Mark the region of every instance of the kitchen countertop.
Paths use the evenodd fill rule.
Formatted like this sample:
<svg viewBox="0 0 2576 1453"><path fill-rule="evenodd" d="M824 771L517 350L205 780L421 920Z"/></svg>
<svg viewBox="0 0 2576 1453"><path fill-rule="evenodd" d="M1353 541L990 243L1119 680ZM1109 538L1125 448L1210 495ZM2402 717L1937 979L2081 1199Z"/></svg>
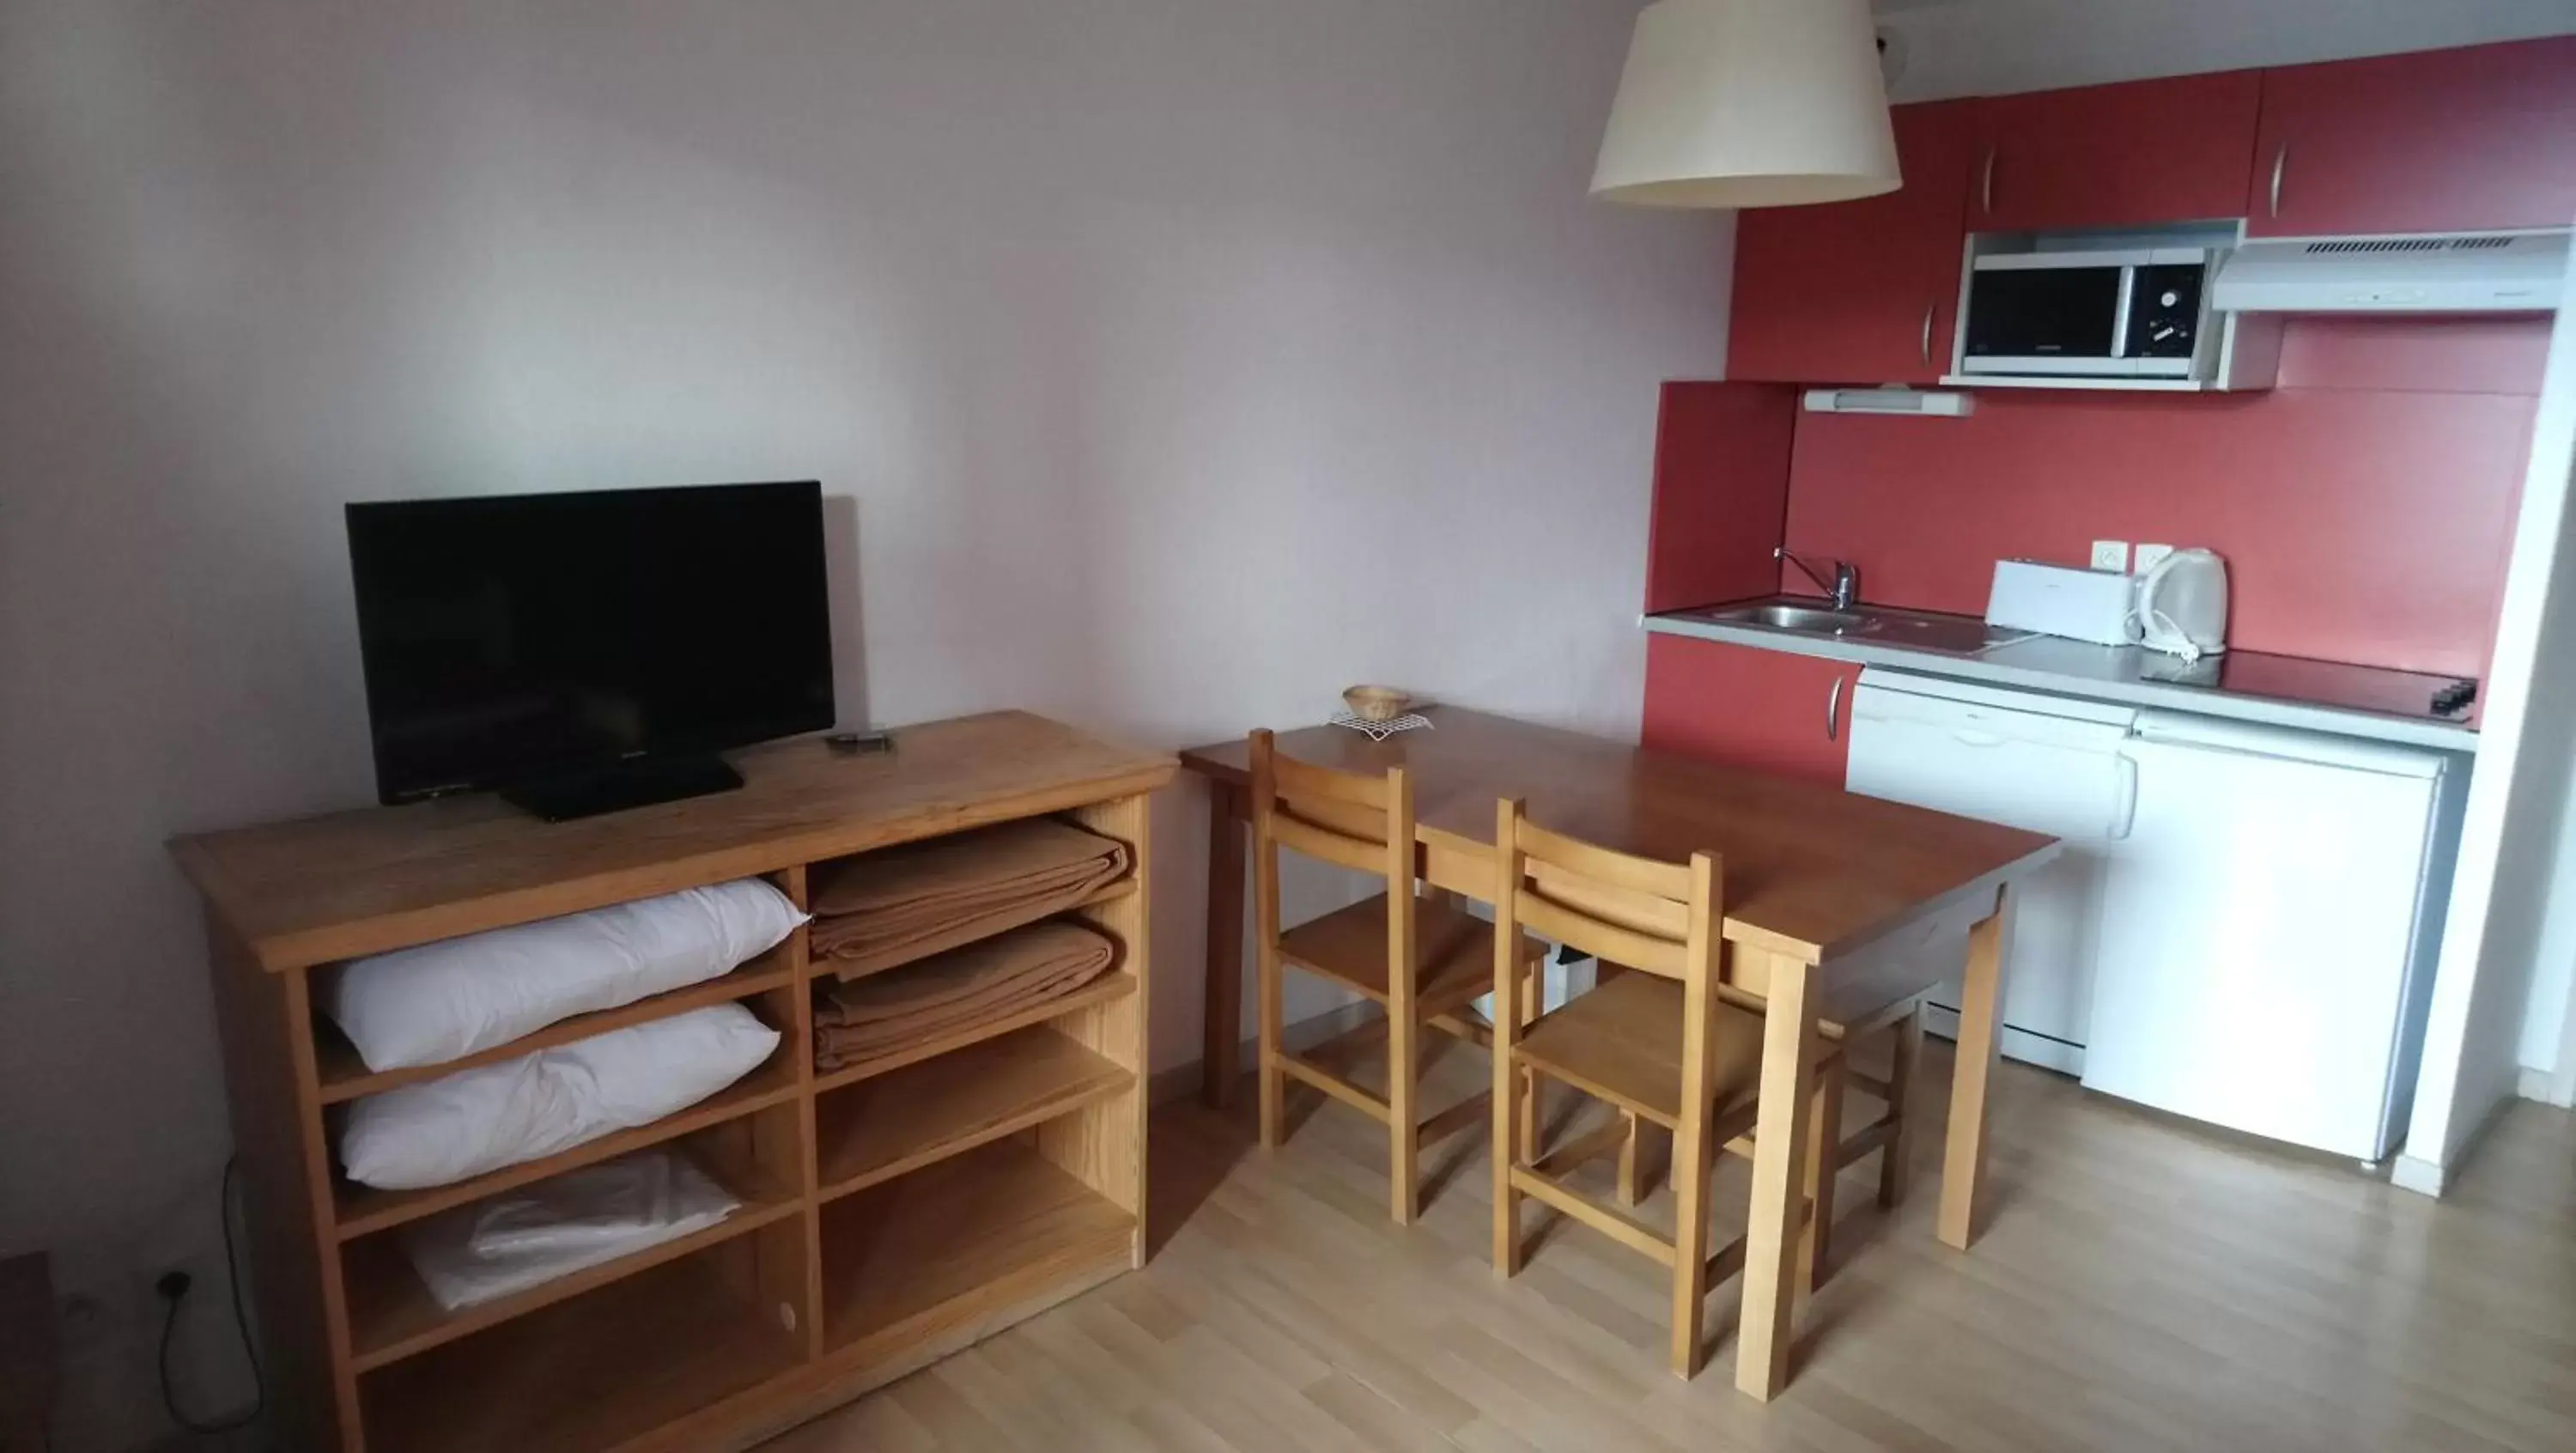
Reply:
<svg viewBox="0 0 2576 1453"><path fill-rule="evenodd" d="M1923 674L2473 754L2478 731L2458 718L2435 715L2429 706L2434 692L2457 678L2233 650L2191 664L2138 647L2111 647L2041 635L1967 655L1951 655L1862 640L1735 624L1709 618L1722 605L1644 617L1640 623L1650 631L1870 665Z"/></svg>

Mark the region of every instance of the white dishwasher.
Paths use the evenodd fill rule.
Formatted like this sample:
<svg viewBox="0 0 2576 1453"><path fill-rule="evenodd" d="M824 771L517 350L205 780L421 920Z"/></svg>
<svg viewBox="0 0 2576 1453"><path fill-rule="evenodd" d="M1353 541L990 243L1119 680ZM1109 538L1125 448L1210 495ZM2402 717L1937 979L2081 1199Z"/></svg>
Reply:
<svg viewBox="0 0 2576 1453"><path fill-rule="evenodd" d="M2014 891L2005 970L2003 1054L2064 1073L2083 1074L2091 1031L2107 853L2127 834L2136 799L2137 765L2124 751L2139 713L2132 708L1907 675L1874 668L1862 671L1853 699L1847 790L2056 836L2067 844L2063 856ZM1955 976L1933 995L1929 1028L1954 1036L1959 985Z"/></svg>
<svg viewBox="0 0 2576 1453"><path fill-rule="evenodd" d="M2469 772L2446 754L2159 712L2143 712L2126 754L2137 764L2136 813L2106 880L2085 1086L2185 1116L2374 1163L2392 1150L2409 1114Z"/></svg>

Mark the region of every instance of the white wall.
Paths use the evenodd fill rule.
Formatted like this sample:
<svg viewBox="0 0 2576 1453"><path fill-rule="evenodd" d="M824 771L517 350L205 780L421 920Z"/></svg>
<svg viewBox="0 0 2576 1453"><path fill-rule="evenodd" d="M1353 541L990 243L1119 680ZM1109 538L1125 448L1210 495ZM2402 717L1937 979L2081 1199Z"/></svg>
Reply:
<svg viewBox="0 0 2576 1453"><path fill-rule="evenodd" d="M1583 195L1631 12L1583 0L525 0L357 6L316 1L0 0L0 944L0 1249L52 1245L103 1309L75 1331L84 1379L60 1448L109 1447L150 1420L144 1284L169 1258L192 1257L205 1291L182 1335L201 1412L238 1399L209 1246L226 1130L193 904L159 846L170 833L365 802L371 782L338 506L350 498L817 475L854 506L859 601L837 624L869 717L896 722L1017 703L1167 746L1317 717L1362 678L1616 734L1634 731L1644 654L1636 629L1657 382L1722 362L1726 226L1592 205ZM1161 1057L1195 1052L1202 829L1195 798L1160 813Z"/></svg>
<svg viewBox="0 0 2576 1453"><path fill-rule="evenodd" d="M2555 844L2551 850L2548 894L2553 905L2565 905L2548 913L2536 938L2518 1056L2521 1065L2546 1086L2546 1099L2563 1106L2576 1101L2576 1058L2571 1058L2567 1041L2576 1028L2571 979L2576 979L2576 795L2571 795L2562 812ZM2576 753L2576 744L2562 730L2551 749L2563 754Z"/></svg>
<svg viewBox="0 0 2576 1453"><path fill-rule="evenodd" d="M2576 512L2567 508L2576 461L2576 306L2559 312L2536 415L2532 448L2481 716L2480 750L2466 809L2457 877L2429 1014L2423 1062L2405 1150L2395 1172L2400 1184L2437 1193L2453 1164L2501 1104L2516 1091L2536 968L2544 945L2565 939L2576 899L2558 889L2557 852L2567 814L2576 716Z"/></svg>
<svg viewBox="0 0 2576 1453"><path fill-rule="evenodd" d="M1876 9L1904 52L1904 69L1890 91L1896 101L1992 94L2462 45L2576 31L2576 8L2566 0L2141 0L1879 0Z"/></svg>

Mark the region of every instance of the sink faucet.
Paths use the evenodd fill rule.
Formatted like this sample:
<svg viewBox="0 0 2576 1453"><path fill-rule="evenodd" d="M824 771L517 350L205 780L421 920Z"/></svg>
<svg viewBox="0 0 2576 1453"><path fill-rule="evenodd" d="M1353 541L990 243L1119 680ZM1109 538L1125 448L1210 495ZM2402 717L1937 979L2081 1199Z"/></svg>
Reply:
<svg viewBox="0 0 2576 1453"><path fill-rule="evenodd" d="M1833 572L1830 582L1806 558L1781 546L1775 549L1774 558L1794 565L1817 586L1827 592L1835 609L1848 611L1858 603L1859 573L1855 565L1838 559L1827 561Z"/></svg>

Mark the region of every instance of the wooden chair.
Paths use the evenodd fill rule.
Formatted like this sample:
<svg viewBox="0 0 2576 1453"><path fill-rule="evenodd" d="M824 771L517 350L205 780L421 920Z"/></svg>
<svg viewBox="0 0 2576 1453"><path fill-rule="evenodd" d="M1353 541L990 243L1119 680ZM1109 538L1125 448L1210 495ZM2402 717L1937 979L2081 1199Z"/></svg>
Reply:
<svg viewBox="0 0 2576 1453"><path fill-rule="evenodd" d="M1705 1292L1741 1268L1745 1238L1711 1252L1707 1198L1715 1149L1748 1133L1755 1123L1763 1044L1762 1017L1720 997L1722 874L1716 858L1700 852L1685 865L1635 859L1529 825L1520 801L1505 800L1497 815L1496 933L1516 937L1525 929L1629 969L1522 1028L1517 965L1498 952L1493 970L1494 1261L1500 1275L1517 1275L1524 1255L1519 1203L1528 1196L1671 1268L1671 1368L1685 1379L1700 1369ZM1671 1131L1674 1226L1669 1236L1616 1206L1577 1192L1564 1177L1574 1166L1615 1150L1622 1152L1623 1180L1634 1182L1638 1121ZM1534 1091L1522 1088L1524 1071L1566 1085L1615 1106L1621 1116L1541 1155Z"/></svg>
<svg viewBox="0 0 2576 1453"><path fill-rule="evenodd" d="M1417 1103L1425 1026L1480 1045L1490 1038L1486 1027L1462 1011L1488 991L1498 952L1532 975L1543 947L1517 935L1500 939L1492 925L1463 911L1448 895L1416 896L1415 818L1410 780L1401 767L1381 777L1341 773L1278 755L1267 729L1250 735L1250 784L1259 1006L1260 1134L1265 1150L1282 1142L1285 1082L1292 1077L1379 1120L1390 1132L1391 1217L1409 1225L1419 1210L1419 1152L1485 1119L1486 1096L1481 1092L1425 1120ZM1282 1045L1284 970L1291 966L1331 981L1385 1008L1385 1016L1303 1056ZM1282 933L1280 924L1279 849L1385 879L1387 891ZM1382 1036L1388 1040L1388 1093L1382 1098L1326 1068L1317 1058Z"/></svg>
<svg viewBox="0 0 2576 1453"><path fill-rule="evenodd" d="M1880 1154L1878 1200L1882 1209L1894 1210L1909 1188L1913 1140L1921 1117L1917 1101L1923 1041L1922 1000L1918 997L1852 1024L1828 1019L1819 1026L1830 1052L1820 1061L1806 1187L1813 1210L1801 1249L1802 1290L1810 1291L1830 1273L1835 1186L1840 1170L1874 1153ZM1891 1072L1883 1082L1852 1067L1850 1052L1864 1037L1883 1031L1892 1035ZM1856 1085L1881 1100L1885 1108L1878 1119L1856 1131L1847 1131L1844 1122L1846 1088Z"/></svg>
<svg viewBox="0 0 2576 1453"><path fill-rule="evenodd" d="M1812 1214L1803 1231L1800 1254L1801 1294L1810 1292L1830 1274L1832 1228L1839 1171L1875 1153L1881 1155L1877 1200L1884 1211L1899 1207L1910 1185L1910 1167L1920 1114L1916 1113L1923 1045L1922 1001L1918 996L1851 1023L1828 1019L1818 1025L1826 1050L1818 1061L1804 1183ZM1632 1113L1623 1117L1629 1138L1620 1147L1618 1197L1624 1205L1635 1207L1650 1195L1657 1178L1650 1143L1657 1125ZM1891 1036L1891 1071L1884 1081L1852 1066L1849 1050L1880 1031ZM1877 1119L1855 1131L1844 1126L1847 1090L1856 1087L1879 1099L1885 1107ZM1762 997L1722 979L1718 997L1725 1002L1760 1013ZM1754 1143L1749 1135L1728 1140L1720 1151L1750 1160ZM1619 965L1603 964L1605 976L1624 972Z"/></svg>

